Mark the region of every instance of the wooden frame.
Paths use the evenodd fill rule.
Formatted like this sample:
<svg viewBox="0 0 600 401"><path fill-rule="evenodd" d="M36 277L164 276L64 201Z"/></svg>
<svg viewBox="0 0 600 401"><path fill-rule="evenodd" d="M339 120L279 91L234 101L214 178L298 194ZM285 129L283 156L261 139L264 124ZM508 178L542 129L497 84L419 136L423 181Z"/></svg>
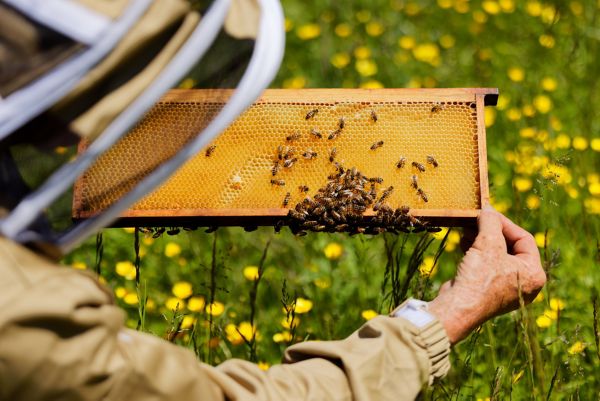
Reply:
<svg viewBox="0 0 600 401"><path fill-rule="evenodd" d="M486 132L484 118L484 106L496 105L499 91L494 88L456 88L452 89L313 89L290 90L278 89L267 90L255 103L287 103L300 104L335 103L341 99L345 102L472 102L476 103L480 203L482 207L489 203L489 194L487 161ZM287 215L288 208L257 208L255 209L172 209L150 210L126 210L114 226L228 226L272 225ZM474 225L480 209L412 209L411 213L437 225L454 226ZM190 102L197 103L207 102L224 103L232 95L232 90L171 90L159 102L184 103ZM95 213L83 210L81 195L84 183L79 179L74 187L73 208L73 218L77 220L90 217ZM83 153L87 144L81 143L78 151ZM364 214L367 218L373 214L369 211Z"/></svg>

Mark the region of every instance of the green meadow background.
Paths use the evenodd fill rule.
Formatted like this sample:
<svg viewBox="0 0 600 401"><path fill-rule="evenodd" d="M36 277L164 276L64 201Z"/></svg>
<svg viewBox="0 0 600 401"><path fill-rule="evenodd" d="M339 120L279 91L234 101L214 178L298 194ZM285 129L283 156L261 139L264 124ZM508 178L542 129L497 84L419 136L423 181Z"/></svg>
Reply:
<svg viewBox="0 0 600 401"><path fill-rule="evenodd" d="M286 54L274 87L294 88L343 87L353 88L414 87L498 87L501 93L497 106L486 108L491 204L534 234L549 278L547 286L530 307L487 322L452 351L453 369L445 380L424 392L424 400L591 400L600 398L600 359L597 311L600 282L600 117L600 1L432 0L413 1L391 0L321 1L284 0L287 37ZM194 351L201 360L215 365L231 357L255 360L263 369L278 362L285 347L298 341L341 339L378 313L384 313L408 295L431 300L442 282L452 277L461 258L459 229L430 234L372 236L329 234L313 234L297 239L286 228L277 236L270 227L247 233L241 228L221 228L213 234L198 230L155 238L129 229L107 229L64 259L64 264L100 272L101 278L114 292L117 303L127 311L127 326L154 334ZM196 84L190 77L181 86L192 87Z"/></svg>

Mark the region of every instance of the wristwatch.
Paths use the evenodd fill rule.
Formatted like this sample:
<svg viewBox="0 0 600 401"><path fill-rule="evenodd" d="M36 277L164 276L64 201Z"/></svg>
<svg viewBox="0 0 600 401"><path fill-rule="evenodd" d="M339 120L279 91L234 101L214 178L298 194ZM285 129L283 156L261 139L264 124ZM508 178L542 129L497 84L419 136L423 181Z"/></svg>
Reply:
<svg viewBox="0 0 600 401"><path fill-rule="evenodd" d="M418 328L422 328L424 327L436 319L432 314L428 312L428 303L424 301L410 298L396 308L391 314L392 317L399 317L409 321Z"/></svg>

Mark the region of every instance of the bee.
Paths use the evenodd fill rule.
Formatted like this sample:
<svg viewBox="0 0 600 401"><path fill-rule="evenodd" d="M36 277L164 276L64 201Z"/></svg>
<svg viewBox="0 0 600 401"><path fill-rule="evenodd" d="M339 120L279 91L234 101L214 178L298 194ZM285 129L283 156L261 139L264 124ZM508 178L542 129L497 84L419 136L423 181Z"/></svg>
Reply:
<svg viewBox="0 0 600 401"><path fill-rule="evenodd" d="M205 231L205 233L211 233L217 231L218 227L219 226L212 226L208 227Z"/></svg>
<svg viewBox="0 0 600 401"><path fill-rule="evenodd" d="M179 234L180 230L179 228L175 227L170 227L170 228L167 232L167 234L171 236Z"/></svg>
<svg viewBox="0 0 600 401"><path fill-rule="evenodd" d="M421 172L425 172L425 167L420 163L413 161L412 164L412 166L416 168Z"/></svg>
<svg viewBox="0 0 600 401"><path fill-rule="evenodd" d="M305 221L305 214L304 214L293 209L290 209L288 213L288 216L292 218L300 221L303 222Z"/></svg>
<svg viewBox="0 0 600 401"><path fill-rule="evenodd" d="M286 140L290 142L297 140L301 138L301 134L297 131L291 134L286 137Z"/></svg>
<svg viewBox="0 0 600 401"><path fill-rule="evenodd" d="M369 178L369 182L372 183L379 183L379 184L383 183L383 178L379 177L371 177L373 178Z"/></svg>
<svg viewBox="0 0 600 401"><path fill-rule="evenodd" d="M282 145L279 145L277 149L277 156L278 160L283 160L284 154L284 149Z"/></svg>
<svg viewBox="0 0 600 401"><path fill-rule="evenodd" d="M206 157L210 157L212 155L216 148L216 145L212 145L207 148L205 153Z"/></svg>
<svg viewBox="0 0 600 401"><path fill-rule="evenodd" d="M303 157L309 160L317 157L317 153L313 151L309 148L307 151L302 154Z"/></svg>
<svg viewBox="0 0 600 401"><path fill-rule="evenodd" d="M291 168L298 159L296 158L293 158L285 160L284 165L283 163L284 168Z"/></svg>
<svg viewBox="0 0 600 401"><path fill-rule="evenodd" d="M329 161L333 163L333 162L335 158L337 153L337 149L334 147L333 147L330 152Z"/></svg>
<svg viewBox="0 0 600 401"><path fill-rule="evenodd" d="M416 175L412 175L411 181L411 185L414 189L418 189L418 182L417 177Z"/></svg>
<svg viewBox="0 0 600 401"><path fill-rule="evenodd" d="M274 163L274 164L271 170L272 174L272 176L275 176L278 172L280 167L279 162L279 160L275 160Z"/></svg>
<svg viewBox="0 0 600 401"><path fill-rule="evenodd" d="M373 122L377 122L378 121L378 117L375 111L373 109L370 113L370 117Z"/></svg>
<svg viewBox="0 0 600 401"><path fill-rule="evenodd" d="M310 131L310 134L315 137L319 139L323 138L322 137L322 134L314 128L313 127Z"/></svg>
<svg viewBox="0 0 600 401"><path fill-rule="evenodd" d="M273 185L279 186L283 186L285 185L285 181L282 179L271 179L270 182Z"/></svg>
<svg viewBox="0 0 600 401"><path fill-rule="evenodd" d="M287 207L291 199L291 193L289 192L288 191L283 201L283 207Z"/></svg>
<svg viewBox="0 0 600 401"><path fill-rule="evenodd" d="M287 160L293 157L294 153L294 148L285 147L285 151L283 155L283 159L286 160Z"/></svg>
<svg viewBox="0 0 600 401"><path fill-rule="evenodd" d="M407 159L404 157L400 157L399 161L396 163L396 167L399 168L404 168Z"/></svg>
<svg viewBox="0 0 600 401"><path fill-rule="evenodd" d="M382 147L384 143L384 141L377 141L379 142L375 142L370 148L372 150L376 150L378 148Z"/></svg>
<svg viewBox="0 0 600 401"><path fill-rule="evenodd" d="M156 228L154 233L151 237L155 239L161 237L163 233L164 233L166 229L163 227L159 227L161 228Z"/></svg>
<svg viewBox="0 0 600 401"><path fill-rule="evenodd" d="M431 109L431 113L437 113L443 110L444 106L440 103L438 101Z"/></svg>
<svg viewBox="0 0 600 401"><path fill-rule="evenodd" d="M426 157L427 163L431 164L435 167L439 167L437 166L439 165L437 161L433 156L429 155Z"/></svg>
<svg viewBox="0 0 600 401"><path fill-rule="evenodd" d="M299 231L294 234L299 237L306 236L307 234L307 232L302 230Z"/></svg>
<svg viewBox="0 0 600 401"><path fill-rule="evenodd" d="M332 140L338 137L342 130L338 128L338 129L334 131L328 136L328 140Z"/></svg>
<svg viewBox="0 0 600 401"><path fill-rule="evenodd" d="M309 187L305 185L302 185L298 187L300 192L302 193L307 192L309 191Z"/></svg>
<svg viewBox="0 0 600 401"><path fill-rule="evenodd" d="M391 186L384 190L379 200L380 204L382 202L389 197L392 193L395 187Z"/></svg>
<svg viewBox="0 0 600 401"><path fill-rule="evenodd" d="M417 191L417 193L421 198L424 202L428 202L428 198L427 196L421 188L418 188Z"/></svg>
<svg viewBox="0 0 600 401"><path fill-rule="evenodd" d="M409 213L410 209L410 207L406 205L402 205L399 210L400 210L400 211L403 215L407 215Z"/></svg>
<svg viewBox="0 0 600 401"><path fill-rule="evenodd" d="M279 233L284 225L285 225L285 221L283 220L278 220L274 226L274 231L275 233Z"/></svg>
<svg viewBox="0 0 600 401"><path fill-rule="evenodd" d="M244 226L243 228L245 232L250 232L254 231L258 229L258 226Z"/></svg>
<svg viewBox="0 0 600 401"><path fill-rule="evenodd" d="M310 111L306 114L306 115L305 119L308 120L313 118L319 111L318 109L314 109Z"/></svg>
<svg viewBox="0 0 600 401"><path fill-rule="evenodd" d="M345 118L343 117L342 116L339 120L338 125L340 130L344 128L345 126Z"/></svg>

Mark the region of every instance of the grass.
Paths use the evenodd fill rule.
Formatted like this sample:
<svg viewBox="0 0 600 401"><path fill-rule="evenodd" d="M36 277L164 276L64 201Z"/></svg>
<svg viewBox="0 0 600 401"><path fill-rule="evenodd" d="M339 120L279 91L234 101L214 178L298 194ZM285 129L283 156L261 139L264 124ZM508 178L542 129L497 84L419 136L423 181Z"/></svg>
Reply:
<svg viewBox="0 0 600 401"><path fill-rule="evenodd" d="M499 87L501 95L497 106L486 111L487 120L490 188L494 206L535 235L549 280L541 296L531 306L487 322L452 351L453 368L448 377L423 395L427 400L596 400L600 392L600 357L597 289L600 285L600 157L600 133L598 77L600 73L600 4L596 1L416 1L384 0L343 2L285 0L287 39L286 56L274 87ZM431 235L352 237L336 234L311 234L300 239L283 230L278 236L266 227L250 233L237 228L225 228L213 233L194 231L155 239L124 229L108 229L65 258L65 263L82 262L99 273L117 295L117 301L128 313L128 325L160 336L195 351L200 359L215 365L230 357L254 360L265 366L278 362L287 344L307 339L329 340L347 336L375 312L384 313L408 296L432 298L440 284L452 276L461 257L456 230ZM132 271L114 269L117 262L131 261Z"/></svg>

